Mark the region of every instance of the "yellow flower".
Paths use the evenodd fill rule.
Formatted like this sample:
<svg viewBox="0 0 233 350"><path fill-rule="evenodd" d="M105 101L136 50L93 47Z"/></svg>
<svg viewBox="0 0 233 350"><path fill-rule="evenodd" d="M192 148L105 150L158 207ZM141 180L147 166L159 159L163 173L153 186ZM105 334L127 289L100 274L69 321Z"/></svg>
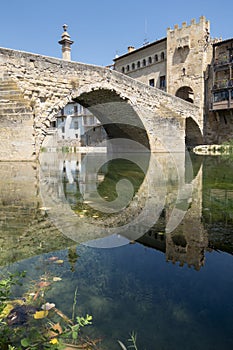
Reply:
<svg viewBox="0 0 233 350"><path fill-rule="evenodd" d="M57 338L54 338L50 340L50 343L53 344L58 344L59 342Z"/></svg>

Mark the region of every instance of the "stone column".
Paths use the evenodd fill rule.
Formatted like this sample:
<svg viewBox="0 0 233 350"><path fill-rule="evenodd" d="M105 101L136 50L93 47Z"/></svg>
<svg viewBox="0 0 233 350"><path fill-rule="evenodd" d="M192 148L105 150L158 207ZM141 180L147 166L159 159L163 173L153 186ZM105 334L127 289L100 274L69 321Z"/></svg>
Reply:
<svg viewBox="0 0 233 350"><path fill-rule="evenodd" d="M74 43L72 42L74 41L70 40L70 36L67 31L67 27L68 27L65 23L63 26L64 31L62 35L62 38L58 43L62 45L62 59L69 61L71 60L71 45Z"/></svg>

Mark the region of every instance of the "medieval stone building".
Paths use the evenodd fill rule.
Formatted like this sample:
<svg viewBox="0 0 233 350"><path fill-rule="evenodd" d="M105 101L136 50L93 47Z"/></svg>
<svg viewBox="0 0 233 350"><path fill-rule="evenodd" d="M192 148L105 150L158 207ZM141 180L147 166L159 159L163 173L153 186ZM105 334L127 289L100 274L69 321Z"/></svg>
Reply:
<svg viewBox="0 0 233 350"><path fill-rule="evenodd" d="M204 135L202 136L197 125L194 124L192 120L188 118L186 128L190 131L186 134L192 135L193 139L187 143L199 144L203 142L212 143L219 143L233 138L233 119L232 115L233 107L232 71L233 61L232 57L233 55L232 47L233 39L229 40L213 39L210 36L210 23L203 15L197 23L194 18L188 26L186 22L183 22L181 27L175 25L173 29L168 28L166 37L136 49L129 45L127 53L114 59L114 69L153 87L156 87L176 96L184 99L199 106L202 117L203 115Z"/></svg>

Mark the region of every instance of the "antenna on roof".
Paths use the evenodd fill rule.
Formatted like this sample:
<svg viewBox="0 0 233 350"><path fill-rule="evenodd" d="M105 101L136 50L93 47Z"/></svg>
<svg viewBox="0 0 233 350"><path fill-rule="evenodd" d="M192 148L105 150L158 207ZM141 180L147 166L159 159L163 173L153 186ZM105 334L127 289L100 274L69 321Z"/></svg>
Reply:
<svg viewBox="0 0 233 350"><path fill-rule="evenodd" d="M145 18L145 30L144 34L145 36L144 37L143 46L148 45L146 44L150 44L149 43L147 36L147 18Z"/></svg>

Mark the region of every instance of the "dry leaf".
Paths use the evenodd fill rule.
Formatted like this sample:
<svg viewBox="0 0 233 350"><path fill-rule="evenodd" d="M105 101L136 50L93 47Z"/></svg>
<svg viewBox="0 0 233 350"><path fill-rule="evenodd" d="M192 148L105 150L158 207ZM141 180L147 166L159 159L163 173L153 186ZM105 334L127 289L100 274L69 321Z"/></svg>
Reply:
<svg viewBox="0 0 233 350"><path fill-rule="evenodd" d="M57 256L53 256L47 259L50 261L54 261L58 260L58 257Z"/></svg>
<svg viewBox="0 0 233 350"><path fill-rule="evenodd" d="M47 287L51 285L51 283L46 281L42 281L38 283L38 286L41 288Z"/></svg>
<svg viewBox="0 0 233 350"><path fill-rule="evenodd" d="M53 277L53 281L55 282L60 281L63 279L60 277Z"/></svg>
<svg viewBox="0 0 233 350"><path fill-rule="evenodd" d="M63 260L59 259L61 260L57 260L53 262L57 264L61 264L65 261Z"/></svg>
<svg viewBox="0 0 233 350"><path fill-rule="evenodd" d="M45 318L48 314L49 312L46 310L42 310L44 311L38 311L33 315L34 319L40 319Z"/></svg>
<svg viewBox="0 0 233 350"><path fill-rule="evenodd" d="M41 307L42 310L46 310L47 311L55 307L55 305L56 304L52 303L46 302L48 303L43 304Z"/></svg>

